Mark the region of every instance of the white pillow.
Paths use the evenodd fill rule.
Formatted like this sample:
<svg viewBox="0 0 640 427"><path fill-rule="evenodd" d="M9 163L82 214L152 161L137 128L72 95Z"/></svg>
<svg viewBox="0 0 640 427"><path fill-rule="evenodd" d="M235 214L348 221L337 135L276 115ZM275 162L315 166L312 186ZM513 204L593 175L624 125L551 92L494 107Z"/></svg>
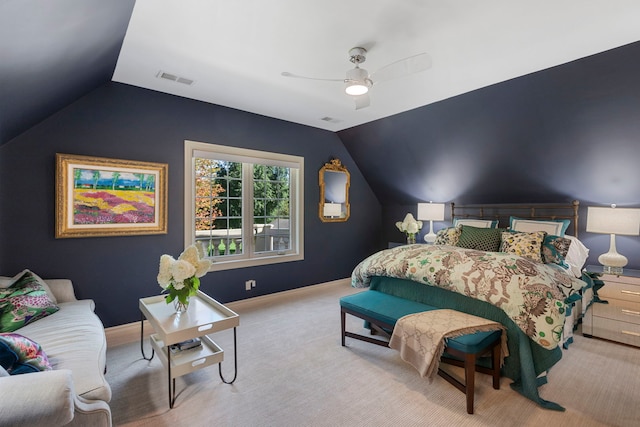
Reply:
<svg viewBox="0 0 640 427"><path fill-rule="evenodd" d="M563 237L564 235L563 229L565 225L563 222L547 221L531 220L512 218L511 221L511 231L527 232L530 233L532 232L543 231L550 235L560 236Z"/></svg>
<svg viewBox="0 0 640 427"><path fill-rule="evenodd" d="M567 255L565 258L565 262L568 264L571 271L574 276L578 278L582 276L582 269L585 264L589 254L589 250L580 240L573 236L566 235L563 237L570 239L571 241Z"/></svg>
<svg viewBox="0 0 640 427"><path fill-rule="evenodd" d="M479 228L497 228L498 222L497 220L472 219L461 219L455 218L454 221L453 226L456 227L459 225L463 225L468 226Z"/></svg>

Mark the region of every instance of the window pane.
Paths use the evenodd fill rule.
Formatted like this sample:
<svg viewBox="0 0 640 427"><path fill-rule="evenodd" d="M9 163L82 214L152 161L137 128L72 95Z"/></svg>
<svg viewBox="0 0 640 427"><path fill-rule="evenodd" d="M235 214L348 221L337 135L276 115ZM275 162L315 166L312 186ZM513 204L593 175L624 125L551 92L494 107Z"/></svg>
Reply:
<svg viewBox="0 0 640 427"><path fill-rule="evenodd" d="M242 182L241 180L237 180L233 179L235 180L229 180L229 197L241 197L242 193Z"/></svg>

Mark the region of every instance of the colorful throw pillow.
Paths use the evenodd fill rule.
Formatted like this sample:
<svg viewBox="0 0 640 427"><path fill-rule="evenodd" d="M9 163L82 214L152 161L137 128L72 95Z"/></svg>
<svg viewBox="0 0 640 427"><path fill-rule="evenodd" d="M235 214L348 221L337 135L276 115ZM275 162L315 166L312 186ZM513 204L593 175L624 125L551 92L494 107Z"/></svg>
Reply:
<svg viewBox="0 0 640 427"><path fill-rule="evenodd" d="M19 280L23 275L27 273L31 273L40 284L47 293L50 299L57 305L57 300L55 296L45 281L39 276L35 273L27 269L25 269L19 273L12 278L4 277L0 277L0 289L9 287Z"/></svg>
<svg viewBox="0 0 640 427"><path fill-rule="evenodd" d="M547 234L543 231L540 231L531 233L519 232L502 232L502 240L500 248L500 252L512 253L529 259L535 262L542 263L542 254L541 256L542 244Z"/></svg>
<svg viewBox="0 0 640 427"><path fill-rule="evenodd" d="M436 239L434 243L436 245L441 245L456 246L457 242L458 242L461 231L461 227L451 227L439 230L436 234Z"/></svg>
<svg viewBox="0 0 640 427"><path fill-rule="evenodd" d="M457 245L459 247L484 251L496 252L499 250L501 241L501 234L506 230L501 228L479 228L466 225L462 225L460 234Z"/></svg>
<svg viewBox="0 0 640 427"><path fill-rule="evenodd" d="M46 355L39 344L22 335L11 333L0 333L0 365L11 375L23 374L28 373L49 370L53 369Z"/></svg>
<svg viewBox="0 0 640 427"><path fill-rule="evenodd" d="M565 237L551 235L547 235L542 245L542 258L544 263L549 264L557 264L566 268L568 267L565 261L572 241Z"/></svg>
<svg viewBox="0 0 640 427"><path fill-rule="evenodd" d="M34 274L27 271L21 278L10 286L0 290L0 332L12 332L28 324L58 311L59 307L53 302Z"/></svg>

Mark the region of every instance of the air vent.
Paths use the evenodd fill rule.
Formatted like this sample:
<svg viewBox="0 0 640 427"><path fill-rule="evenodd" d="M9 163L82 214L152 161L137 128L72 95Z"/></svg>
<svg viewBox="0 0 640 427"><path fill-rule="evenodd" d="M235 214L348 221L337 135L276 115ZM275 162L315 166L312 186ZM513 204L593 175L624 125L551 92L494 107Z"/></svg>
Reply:
<svg viewBox="0 0 640 427"><path fill-rule="evenodd" d="M169 80L187 85L192 85L194 82L194 80L187 78L168 73L163 71L159 71L156 75L156 77L164 79Z"/></svg>
<svg viewBox="0 0 640 427"><path fill-rule="evenodd" d="M320 119L323 121L324 121L332 123L340 123L342 120L326 116Z"/></svg>

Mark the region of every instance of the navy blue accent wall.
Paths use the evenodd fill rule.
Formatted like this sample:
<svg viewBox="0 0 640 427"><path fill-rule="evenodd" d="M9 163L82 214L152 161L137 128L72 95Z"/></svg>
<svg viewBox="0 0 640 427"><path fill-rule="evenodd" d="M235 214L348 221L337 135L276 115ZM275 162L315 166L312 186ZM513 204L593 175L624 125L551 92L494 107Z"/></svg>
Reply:
<svg viewBox="0 0 640 427"><path fill-rule="evenodd" d="M608 250L609 237L585 232L586 206L616 203L622 207L639 207L640 196L640 43L635 43L600 54L481 89L420 108L337 133L383 205L382 241L402 241L403 237L393 224L409 212L416 214L416 203L424 201L470 203L566 202L576 199L581 202L580 238L591 250L590 263L597 263L597 256ZM618 236L618 251L629 258L629 267L640 268L640 238ZM448 224L435 224L438 230Z"/></svg>
<svg viewBox="0 0 640 427"><path fill-rule="evenodd" d="M378 247L378 231L381 224L379 202L335 133L116 83L109 83L92 92L0 148L0 275L12 276L27 267L45 278L69 278L74 281L77 297L95 299L98 314L107 327L139 320L138 298L160 293L156 278L160 254L167 253L177 256L184 249L183 213L184 139L304 156L305 161L304 192L305 226L305 261L209 273L202 280L202 290L222 302L231 301L349 277L354 266ZM54 239L55 180L55 156L56 152L165 163L169 163L168 235L61 239ZM351 171L351 218L346 223L322 223L318 217L318 169L335 156ZM243 282L255 278L258 287L247 293Z"/></svg>

